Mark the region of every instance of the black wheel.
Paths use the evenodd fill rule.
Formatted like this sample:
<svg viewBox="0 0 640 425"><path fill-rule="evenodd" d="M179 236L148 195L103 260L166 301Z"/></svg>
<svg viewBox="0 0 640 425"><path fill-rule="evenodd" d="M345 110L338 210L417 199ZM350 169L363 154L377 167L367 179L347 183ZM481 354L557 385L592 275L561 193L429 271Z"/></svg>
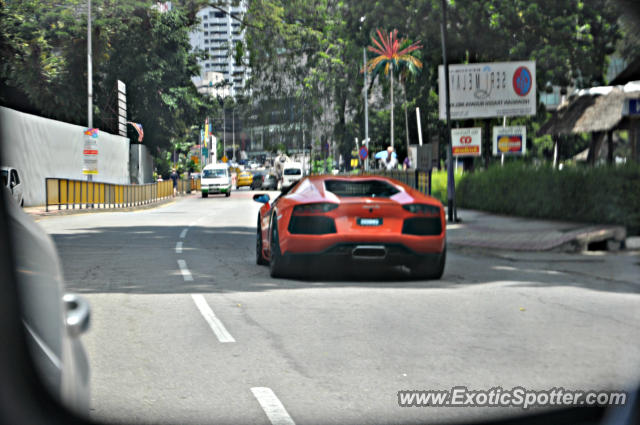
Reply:
<svg viewBox="0 0 640 425"><path fill-rule="evenodd" d="M411 276L419 279L436 280L440 279L442 276L444 271L446 260L446 244L442 252L435 261L431 261L425 260L415 265L411 269Z"/></svg>
<svg viewBox="0 0 640 425"><path fill-rule="evenodd" d="M262 248L263 246L262 233L260 215L258 215L257 233L256 244L256 264L261 265L266 265L270 263L264 258Z"/></svg>
<svg viewBox="0 0 640 425"><path fill-rule="evenodd" d="M284 275L286 266L285 261L280 250L279 241L279 237L277 227L277 221L273 220L271 227L270 255L270 276L274 278L283 277Z"/></svg>
<svg viewBox="0 0 640 425"><path fill-rule="evenodd" d="M208 192L202 192L202 198L207 198L208 196Z"/></svg>
<svg viewBox="0 0 640 425"><path fill-rule="evenodd" d="M225 196L228 197L231 195L231 191L230 190L226 192Z"/></svg>

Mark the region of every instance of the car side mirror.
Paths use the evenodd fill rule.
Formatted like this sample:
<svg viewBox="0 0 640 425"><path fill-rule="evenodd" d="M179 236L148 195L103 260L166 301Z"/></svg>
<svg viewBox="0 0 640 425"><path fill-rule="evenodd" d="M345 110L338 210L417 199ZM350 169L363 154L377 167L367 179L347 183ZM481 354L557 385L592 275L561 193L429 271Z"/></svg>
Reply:
<svg viewBox="0 0 640 425"><path fill-rule="evenodd" d="M11 180L10 185L11 188L13 188L17 185L15 180Z"/></svg>
<svg viewBox="0 0 640 425"><path fill-rule="evenodd" d="M257 194L253 196L253 200L260 203L268 203L270 199L269 195L267 194Z"/></svg>
<svg viewBox="0 0 640 425"><path fill-rule="evenodd" d="M88 330L90 323L90 316L91 310L88 301L84 298L75 294L64 294L63 299L65 310L65 319L68 331L71 336L76 337L84 333Z"/></svg>

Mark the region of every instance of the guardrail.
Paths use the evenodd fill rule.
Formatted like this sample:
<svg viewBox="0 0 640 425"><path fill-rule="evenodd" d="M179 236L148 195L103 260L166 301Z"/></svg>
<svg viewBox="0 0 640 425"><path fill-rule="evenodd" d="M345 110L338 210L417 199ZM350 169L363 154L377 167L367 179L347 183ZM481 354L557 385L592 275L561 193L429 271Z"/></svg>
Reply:
<svg viewBox="0 0 640 425"><path fill-rule="evenodd" d="M113 208L123 208L148 204L173 196L173 184L171 180L139 185L116 184L100 182L59 178L45 178L46 202L45 211L49 211L50 206L56 207L59 211L63 206L67 209L83 208L87 209L94 208L102 209ZM200 190L200 179L195 179L178 181L177 190L178 194L188 193L192 190Z"/></svg>

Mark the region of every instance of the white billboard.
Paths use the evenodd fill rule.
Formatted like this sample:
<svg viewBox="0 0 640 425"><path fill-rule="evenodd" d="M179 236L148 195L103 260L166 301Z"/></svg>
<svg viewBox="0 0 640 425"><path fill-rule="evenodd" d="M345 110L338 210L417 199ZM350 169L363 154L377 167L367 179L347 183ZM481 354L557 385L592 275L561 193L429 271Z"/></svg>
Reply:
<svg viewBox="0 0 640 425"><path fill-rule="evenodd" d="M459 64L449 65L449 87L450 109L452 119L486 118L492 117L536 115L536 74L535 61L522 61L520 62L501 62L493 63ZM446 119L444 67L440 65L439 70L439 119Z"/></svg>
<svg viewBox="0 0 640 425"><path fill-rule="evenodd" d="M475 127L473 128L465 128L451 129L452 147L453 156L481 156L481 147L482 143L481 136L481 127Z"/></svg>
<svg viewBox="0 0 640 425"><path fill-rule="evenodd" d="M526 126L506 126L504 127L493 127L493 135L492 139L493 143L493 156L508 155L524 155L526 152Z"/></svg>

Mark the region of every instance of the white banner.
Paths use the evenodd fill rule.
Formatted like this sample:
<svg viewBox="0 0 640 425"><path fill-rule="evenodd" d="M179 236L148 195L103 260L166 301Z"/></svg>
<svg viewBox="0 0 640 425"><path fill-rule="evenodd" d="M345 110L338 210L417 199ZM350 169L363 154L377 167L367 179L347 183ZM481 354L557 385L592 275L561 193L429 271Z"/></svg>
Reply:
<svg viewBox="0 0 640 425"><path fill-rule="evenodd" d="M458 119L536 115L536 65L534 61L482 63L449 66L449 94L451 119ZM439 119L446 119L444 67L440 65L439 70Z"/></svg>
<svg viewBox="0 0 640 425"><path fill-rule="evenodd" d="M452 151L454 156L481 156L481 145L482 147L481 131L481 127L475 127L473 128L465 128L451 129L452 145Z"/></svg>
<svg viewBox="0 0 640 425"><path fill-rule="evenodd" d="M492 139L493 143L493 156L508 155L524 155L526 152L526 126L508 126L506 127L493 127L493 135Z"/></svg>

